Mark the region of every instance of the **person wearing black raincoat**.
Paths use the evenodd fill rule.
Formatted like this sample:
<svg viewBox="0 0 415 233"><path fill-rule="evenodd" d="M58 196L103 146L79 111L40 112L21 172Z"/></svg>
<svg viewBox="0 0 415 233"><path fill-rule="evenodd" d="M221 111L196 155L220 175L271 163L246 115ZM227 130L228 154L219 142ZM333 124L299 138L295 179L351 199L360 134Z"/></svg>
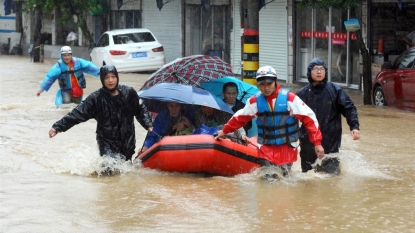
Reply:
<svg viewBox="0 0 415 233"><path fill-rule="evenodd" d="M326 154L334 153L338 153L341 145L342 128L341 115L345 117L349 126L354 141L360 139L359 124L357 110L353 102L340 86L328 81L327 72L327 65L319 58L313 58L308 67L307 74L309 84L298 91L297 94L315 113L320 126L320 130L323 136L322 145ZM306 129L302 126L300 137L300 152L302 172L306 172L312 169L316 161L317 157L315 153L314 146L309 140ZM325 156L322 161L321 166L318 166L319 169L328 173L338 175L340 172L338 156Z"/></svg>
<svg viewBox="0 0 415 233"><path fill-rule="evenodd" d="M153 127L151 117L145 105L141 103L136 91L131 87L124 85L119 85L119 78L118 73L115 67L111 65L106 65L100 68L100 77L103 87L92 93L74 109L53 125L49 132L50 138L54 137L59 132L65 132L75 125L93 118L97 121L96 137L101 157L102 155L122 157L126 160L130 160L134 152L136 145L134 121L134 115L138 121L146 130L151 131Z"/></svg>

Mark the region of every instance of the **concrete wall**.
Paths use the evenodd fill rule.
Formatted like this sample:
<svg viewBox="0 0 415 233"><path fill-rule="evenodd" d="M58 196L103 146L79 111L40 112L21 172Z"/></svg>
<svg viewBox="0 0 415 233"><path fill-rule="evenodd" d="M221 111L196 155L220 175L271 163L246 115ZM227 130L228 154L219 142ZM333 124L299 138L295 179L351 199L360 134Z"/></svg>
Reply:
<svg viewBox="0 0 415 233"><path fill-rule="evenodd" d="M9 15L6 16L5 14L4 7L4 0L0 0L0 45L3 44L7 44L8 42L8 38L12 37L11 36L10 33L13 32L15 32L15 13L13 13Z"/></svg>
<svg viewBox="0 0 415 233"><path fill-rule="evenodd" d="M60 57L60 50L63 45L45 45L44 48L44 58L54 58L59 59ZM71 46L73 56L76 57L82 58L89 61L90 60L90 56L89 55L91 51L88 47L76 46Z"/></svg>

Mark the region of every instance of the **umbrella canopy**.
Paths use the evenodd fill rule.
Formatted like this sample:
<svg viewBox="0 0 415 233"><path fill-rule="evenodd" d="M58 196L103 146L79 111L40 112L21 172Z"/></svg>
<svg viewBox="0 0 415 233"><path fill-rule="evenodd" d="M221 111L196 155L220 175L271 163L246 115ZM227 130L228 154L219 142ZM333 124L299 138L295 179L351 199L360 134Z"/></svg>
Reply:
<svg viewBox="0 0 415 233"><path fill-rule="evenodd" d="M223 85L228 82L233 82L237 85L238 89L238 94L237 99L245 103L247 99L253 95L254 95L259 92L259 89L255 86L251 84L245 82L235 77L233 77L227 76L229 77L224 77L217 79L208 81L201 84L201 87L211 93L216 97L221 97L223 88Z"/></svg>
<svg viewBox="0 0 415 233"><path fill-rule="evenodd" d="M234 113L229 106L220 99L213 96L212 94L205 90L192 86L175 83L162 83L154 86L146 90L141 91L137 92L140 98L144 99L144 103L147 107L149 111L155 112L159 112L167 108L164 102L176 102L184 104L198 105L210 107L233 114Z"/></svg>
<svg viewBox="0 0 415 233"><path fill-rule="evenodd" d="M222 60L218 57L214 56L195 55L177 59L165 65L151 75L141 88L143 90L160 83L177 83L199 87L201 83L211 80L219 78L225 76L233 76L232 69L230 65Z"/></svg>

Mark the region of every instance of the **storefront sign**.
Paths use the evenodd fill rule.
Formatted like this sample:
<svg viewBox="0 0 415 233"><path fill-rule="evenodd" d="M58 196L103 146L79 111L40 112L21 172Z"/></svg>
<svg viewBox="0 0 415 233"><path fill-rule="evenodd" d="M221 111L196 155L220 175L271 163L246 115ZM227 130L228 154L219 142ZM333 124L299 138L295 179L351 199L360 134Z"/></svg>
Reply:
<svg viewBox="0 0 415 233"><path fill-rule="evenodd" d="M312 31L307 30L304 30L300 31L300 37L303 38L311 38L312 36Z"/></svg>
<svg viewBox="0 0 415 233"><path fill-rule="evenodd" d="M345 44L345 40L339 39L332 39L332 44L335 45L344 45Z"/></svg>
<svg viewBox="0 0 415 233"><path fill-rule="evenodd" d="M314 38L316 38L327 39L328 37L328 32L322 31L315 31L314 34Z"/></svg>
<svg viewBox="0 0 415 233"><path fill-rule="evenodd" d="M322 31L317 31L304 30L300 31L300 37L303 38L313 38L324 39L328 39L328 32ZM341 40L347 40L347 33L337 32L333 32L332 35L332 39ZM356 40L356 36L355 33L350 33L350 39L352 40Z"/></svg>
<svg viewBox="0 0 415 233"><path fill-rule="evenodd" d="M354 32L360 29L360 25L358 19L354 18L352 18L346 21L344 21L344 24L346 28L346 31L353 32Z"/></svg>

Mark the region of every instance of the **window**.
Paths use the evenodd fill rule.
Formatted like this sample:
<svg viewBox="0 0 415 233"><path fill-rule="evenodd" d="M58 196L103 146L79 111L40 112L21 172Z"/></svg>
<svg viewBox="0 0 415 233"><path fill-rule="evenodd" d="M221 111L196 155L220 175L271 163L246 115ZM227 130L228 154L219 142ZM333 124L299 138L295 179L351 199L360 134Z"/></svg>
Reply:
<svg viewBox="0 0 415 233"><path fill-rule="evenodd" d="M136 10L132 11L125 11L126 19L126 28L139 28L141 27L140 20L140 11Z"/></svg>
<svg viewBox="0 0 415 233"><path fill-rule="evenodd" d="M408 51L396 60L395 67L398 68L412 68L414 67L415 59L415 49L412 49Z"/></svg>
<svg viewBox="0 0 415 233"><path fill-rule="evenodd" d="M132 33L126 34L114 35L113 38L115 44L127 44L136 43L147 42L151 42L155 41L155 40L153 36L150 32L144 32L140 33Z"/></svg>
<svg viewBox="0 0 415 233"><path fill-rule="evenodd" d="M140 10L127 10L123 11L112 11L112 17L111 28L114 29L135 28L140 28L141 26L141 14Z"/></svg>
<svg viewBox="0 0 415 233"><path fill-rule="evenodd" d="M100 39L98 43L97 42L97 47L105 47L109 45L109 38L108 34L104 34Z"/></svg>
<svg viewBox="0 0 415 233"><path fill-rule="evenodd" d="M229 55L230 39L229 41L230 24L228 20L230 19L230 13L229 6L225 5L217 6L211 6L208 11L205 11L201 5L190 5L186 5L186 30L185 28L186 33L185 38L186 42L185 53L186 56L197 54L201 54L220 57L229 63Z"/></svg>
<svg viewBox="0 0 415 233"><path fill-rule="evenodd" d="M347 10L333 9L325 8L314 9L309 7L300 7L295 10L299 16L296 21L297 44L296 53L297 64L296 71L296 80L304 82L308 82L307 75L308 66L310 62L314 57L318 57L326 63L329 68L328 77L330 81L335 82L341 85L357 88L360 84L359 63L359 49L357 41L353 33L348 33L344 26L344 21L348 20L349 15ZM331 31L331 41L329 41L329 31Z"/></svg>

